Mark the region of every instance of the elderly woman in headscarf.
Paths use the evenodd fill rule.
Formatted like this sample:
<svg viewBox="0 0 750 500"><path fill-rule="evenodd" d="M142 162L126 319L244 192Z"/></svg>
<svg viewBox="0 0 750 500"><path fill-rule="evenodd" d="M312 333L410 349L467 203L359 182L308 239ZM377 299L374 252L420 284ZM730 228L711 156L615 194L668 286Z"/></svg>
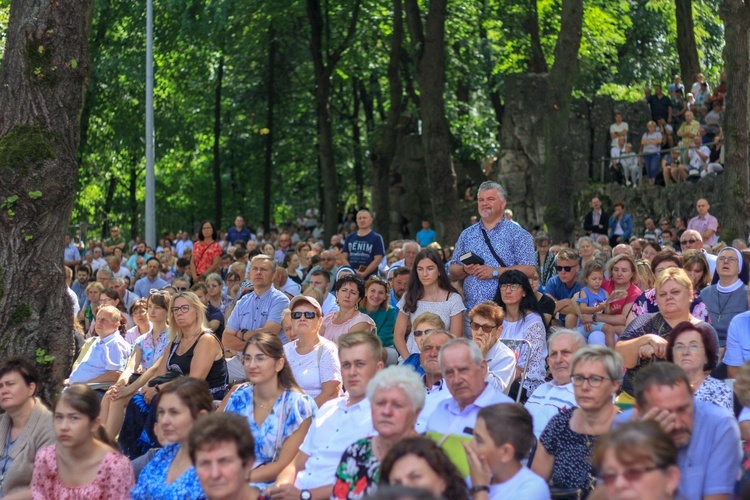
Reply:
<svg viewBox="0 0 750 500"><path fill-rule="evenodd" d="M711 285L703 289L700 295L708 310L710 320L718 335L720 347L726 347L727 331L730 322L737 314L747 311L749 307L747 286L748 280L748 267L743 258L743 254L738 250L732 247L726 247L718 254L714 276Z"/></svg>

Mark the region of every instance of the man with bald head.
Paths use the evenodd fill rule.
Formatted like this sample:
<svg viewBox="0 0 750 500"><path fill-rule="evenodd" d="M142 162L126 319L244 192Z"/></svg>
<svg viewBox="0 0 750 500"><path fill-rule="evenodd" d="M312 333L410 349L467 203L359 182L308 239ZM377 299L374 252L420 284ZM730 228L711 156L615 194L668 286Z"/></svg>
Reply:
<svg viewBox="0 0 750 500"><path fill-rule="evenodd" d="M718 220L713 216L708 213L710 206L706 199L699 199L696 203L696 209L699 214L690 219L687 226L688 229L695 230L700 233L703 243L707 244L711 246L715 245L718 241L716 234L718 227Z"/></svg>
<svg viewBox="0 0 750 500"><path fill-rule="evenodd" d="M713 276L715 269L717 256L707 252L703 247L704 242L700 233L694 229L686 229L680 237L680 245L683 252L686 250L698 250L702 251L708 262L709 266L710 275Z"/></svg>

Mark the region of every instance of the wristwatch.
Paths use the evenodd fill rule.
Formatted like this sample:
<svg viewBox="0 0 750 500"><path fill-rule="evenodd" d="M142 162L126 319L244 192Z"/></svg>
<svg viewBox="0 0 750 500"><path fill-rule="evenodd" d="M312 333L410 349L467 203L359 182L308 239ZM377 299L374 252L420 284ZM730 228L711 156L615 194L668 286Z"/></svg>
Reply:
<svg viewBox="0 0 750 500"><path fill-rule="evenodd" d="M306 489L300 491L300 500L311 500L312 496L310 491Z"/></svg>
<svg viewBox="0 0 750 500"><path fill-rule="evenodd" d="M496 268L494 268L492 273L493 277L497 278L499 275L498 269Z"/></svg>
<svg viewBox="0 0 750 500"><path fill-rule="evenodd" d="M489 493L491 488L487 485L475 485L470 488L469 491L471 494L475 494L481 492L485 492Z"/></svg>

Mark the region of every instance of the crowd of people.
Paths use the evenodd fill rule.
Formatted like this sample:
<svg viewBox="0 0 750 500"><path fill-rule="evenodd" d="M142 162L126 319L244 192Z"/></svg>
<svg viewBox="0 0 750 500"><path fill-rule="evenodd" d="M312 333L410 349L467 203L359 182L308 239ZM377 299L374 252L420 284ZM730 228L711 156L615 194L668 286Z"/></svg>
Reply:
<svg viewBox="0 0 750 500"><path fill-rule="evenodd" d="M205 221L195 239L183 230L151 249L141 241L126 242L116 226L102 242L68 236L64 253L77 340L77 357L63 391L50 410L35 395L40 382L33 360L10 358L0 363L0 487L5 498L274 499L442 498L446 499L553 498L740 498L746 482L750 446L741 446L750 433L750 319L745 242L725 246L707 200L700 200L690 221L651 220L641 238L621 202L610 217L597 197L583 223L584 236L574 244L552 241L547 231L526 231L507 214L504 187L488 180L477 188L478 221L464 229L451 252L426 221L416 240L394 242L386 247L368 210L359 210L326 245L313 208L290 227L251 231L240 216L224 234Z"/></svg>
<svg viewBox="0 0 750 500"><path fill-rule="evenodd" d="M726 73L722 71L719 84L712 90L702 74L696 74L696 80L687 92L679 74L668 86L666 95L661 85L654 85L653 90L646 87L642 101L648 105L651 117L644 130L631 130L620 111L615 111L615 121L609 126L610 148L610 172L615 182L629 186L641 185L644 171L649 185L657 184L666 186L683 181L697 181L704 177L723 173L725 160L724 137L720 124L726 109L725 97L727 90ZM639 150L634 149L634 143L639 144Z"/></svg>

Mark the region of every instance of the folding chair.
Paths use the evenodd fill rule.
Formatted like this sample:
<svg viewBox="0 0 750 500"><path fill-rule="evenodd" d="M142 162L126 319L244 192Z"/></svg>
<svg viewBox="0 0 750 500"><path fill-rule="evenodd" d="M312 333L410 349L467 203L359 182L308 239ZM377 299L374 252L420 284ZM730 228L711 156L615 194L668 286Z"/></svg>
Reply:
<svg viewBox="0 0 750 500"><path fill-rule="evenodd" d="M511 339L501 338L500 341L513 351L515 355L517 364L520 363L523 365L519 389L516 398L516 403L520 402L523 386L527 377L528 367L530 361L531 351L531 346L530 342L524 339ZM524 348L526 361L525 363L521 363L521 355L524 354Z"/></svg>

